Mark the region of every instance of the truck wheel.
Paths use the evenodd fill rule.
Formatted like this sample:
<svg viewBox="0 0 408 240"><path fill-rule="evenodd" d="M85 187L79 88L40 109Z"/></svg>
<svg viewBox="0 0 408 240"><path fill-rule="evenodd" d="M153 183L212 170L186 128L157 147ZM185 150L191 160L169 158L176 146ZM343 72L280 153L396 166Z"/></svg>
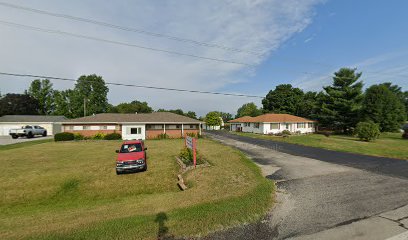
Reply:
<svg viewBox="0 0 408 240"><path fill-rule="evenodd" d="M27 134L27 138L32 138L33 136L32 132L30 132Z"/></svg>
<svg viewBox="0 0 408 240"><path fill-rule="evenodd" d="M116 174L119 175L122 173L116 170Z"/></svg>
<svg viewBox="0 0 408 240"><path fill-rule="evenodd" d="M47 131L43 131L45 132L41 135L44 137L48 136L47 135Z"/></svg>
<svg viewBox="0 0 408 240"><path fill-rule="evenodd" d="M13 135L11 136L13 139L17 139L19 137L17 135Z"/></svg>

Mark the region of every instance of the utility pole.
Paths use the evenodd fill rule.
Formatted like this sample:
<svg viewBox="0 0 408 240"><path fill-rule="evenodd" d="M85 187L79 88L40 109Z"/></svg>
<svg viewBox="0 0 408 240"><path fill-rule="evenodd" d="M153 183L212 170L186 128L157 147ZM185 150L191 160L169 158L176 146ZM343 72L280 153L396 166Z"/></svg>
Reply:
<svg viewBox="0 0 408 240"><path fill-rule="evenodd" d="M86 97L84 97L84 117L86 117Z"/></svg>

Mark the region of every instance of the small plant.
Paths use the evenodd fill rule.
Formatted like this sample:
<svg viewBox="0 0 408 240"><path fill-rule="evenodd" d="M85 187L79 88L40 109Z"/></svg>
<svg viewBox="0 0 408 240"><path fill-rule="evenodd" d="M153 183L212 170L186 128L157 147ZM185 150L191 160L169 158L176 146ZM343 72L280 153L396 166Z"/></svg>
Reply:
<svg viewBox="0 0 408 240"><path fill-rule="evenodd" d="M104 139L107 140L120 140L122 139L121 134L117 133L112 133L105 135Z"/></svg>
<svg viewBox="0 0 408 240"><path fill-rule="evenodd" d="M169 139L169 135L165 134L167 133L161 133L163 134L159 134L157 137L157 139Z"/></svg>
<svg viewBox="0 0 408 240"><path fill-rule="evenodd" d="M102 133L98 133L93 136L92 137L93 140L103 140L105 138L106 134Z"/></svg>
<svg viewBox="0 0 408 240"><path fill-rule="evenodd" d="M188 133L186 134L187 136L195 138L196 136L196 134L191 132L192 133Z"/></svg>
<svg viewBox="0 0 408 240"><path fill-rule="evenodd" d="M282 135L291 135L291 132L288 130L284 130L280 133L282 133Z"/></svg>
<svg viewBox="0 0 408 240"><path fill-rule="evenodd" d="M69 132L61 132L63 133L58 133L54 135L54 140L57 141L70 141L74 140L74 134Z"/></svg>
<svg viewBox="0 0 408 240"><path fill-rule="evenodd" d="M193 160L194 162L193 155L193 151L189 148L185 147L180 151L179 156L180 160L181 159L184 164L189 165L193 165ZM196 149L196 164L199 165L204 163L205 161L202 155Z"/></svg>
<svg viewBox="0 0 408 240"><path fill-rule="evenodd" d="M368 142L374 140L378 138L380 134L379 126L373 122L359 122L355 130L355 134L357 135L360 140L363 140Z"/></svg>
<svg viewBox="0 0 408 240"><path fill-rule="evenodd" d="M84 136L83 135L79 133L75 133L74 136L74 140L84 140Z"/></svg>

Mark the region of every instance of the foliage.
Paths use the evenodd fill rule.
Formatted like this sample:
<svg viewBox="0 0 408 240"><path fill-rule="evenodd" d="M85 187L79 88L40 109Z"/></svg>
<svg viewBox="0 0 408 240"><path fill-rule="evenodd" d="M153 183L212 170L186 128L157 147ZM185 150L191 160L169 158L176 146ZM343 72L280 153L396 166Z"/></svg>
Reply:
<svg viewBox="0 0 408 240"><path fill-rule="evenodd" d="M42 115L48 115L53 113L55 105L54 98L54 92L52 83L47 79L39 80L41 79L35 79L31 84L27 92L27 94L38 101L39 105L39 114Z"/></svg>
<svg viewBox="0 0 408 240"><path fill-rule="evenodd" d="M110 133L105 135L104 140L121 140L122 138L121 134L114 132L115 133Z"/></svg>
<svg viewBox="0 0 408 240"><path fill-rule="evenodd" d="M264 111L266 112L281 113L285 113L299 116L304 93L301 89L297 88L293 88L291 84L282 84L277 86L276 86L275 90L271 90L262 101Z"/></svg>
<svg viewBox="0 0 408 240"><path fill-rule="evenodd" d="M288 130L284 130L280 133L283 135L291 135L291 132Z"/></svg>
<svg viewBox="0 0 408 240"><path fill-rule="evenodd" d="M221 126L222 122L222 119L220 113L216 111L211 112L207 113L206 118L205 116L205 121L207 126Z"/></svg>
<svg viewBox="0 0 408 240"><path fill-rule="evenodd" d="M193 111L188 111L185 115L185 116L195 119L197 119L196 113Z"/></svg>
<svg viewBox="0 0 408 240"><path fill-rule="evenodd" d="M323 93L319 95L319 101L321 105L317 107L321 110L316 114L320 124L325 127L328 127L335 130L339 130L345 133L351 133L353 128L355 127L358 121L361 107L361 103L363 99L362 91L363 83L358 81L362 73L357 73L356 69L342 68L339 71L334 73L333 82L332 86L326 86Z"/></svg>
<svg viewBox="0 0 408 240"><path fill-rule="evenodd" d="M84 136L82 134L78 133L74 133L74 140L84 140Z"/></svg>
<svg viewBox="0 0 408 240"><path fill-rule="evenodd" d="M73 105L72 99L74 98L74 91L70 89L66 89L68 90L60 91L54 91L54 99L55 105L53 114L56 115L62 115L66 117L70 118L74 117L73 112L74 112L72 107Z"/></svg>
<svg viewBox="0 0 408 240"><path fill-rule="evenodd" d="M390 87L385 84L381 84L379 85L373 85L366 90L361 113L363 119L367 121L372 121L379 124L380 131L385 132L395 132L399 130L402 123L404 123L406 115L405 108L402 101L397 94L390 90Z"/></svg>
<svg viewBox="0 0 408 240"><path fill-rule="evenodd" d="M19 94L9 93L1 97L0 102L0 116L5 115L37 115L39 112L39 105L38 101L27 94Z"/></svg>
<svg viewBox="0 0 408 240"><path fill-rule="evenodd" d="M356 127L355 132L355 133L358 137L360 140L369 141L367 142L377 139L380 135L379 125L373 122L359 122Z"/></svg>
<svg viewBox="0 0 408 240"><path fill-rule="evenodd" d="M75 137L73 133L67 132L60 132L62 133L58 133L54 135L54 139L56 142L59 141L71 141L75 139Z"/></svg>
<svg viewBox="0 0 408 240"><path fill-rule="evenodd" d="M257 108L256 104L252 102L251 103L247 103L242 105L237 111L236 119L244 116L249 116L254 117L258 116L262 114L262 110Z"/></svg>
<svg viewBox="0 0 408 240"><path fill-rule="evenodd" d="M193 151L189 148L185 147L180 151L179 156L179 157L183 162L184 164L189 165L193 165L194 163L194 156ZM196 150L196 164L198 165L206 163L204 157L200 154L198 150Z"/></svg>
<svg viewBox="0 0 408 240"><path fill-rule="evenodd" d="M84 75L79 78L70 97L70 103L72 106L72 117L79 117L84 116L84 103L86 106L86 115L90 115L95 114L106 112L108 107L107 94L109 90L104 81L102 77L101 77L94 74L90 75Z"/></svg>
<svg viewBox="0 0 408 240"><path fill-rule="evenodd" d="M402 138L407 139L408 139L408 128L405 128L404 131L403 135L402 133Z"/></svg>
<svg viewBox="0 0 408 240"><path fill-rule="evenodd" d="M180 115L181 115L195 119L197 119L196 113L192 111L189 111L186 113L181 109L168 110L164 109L158 109L157 112L169 112L174 113Z"/></svg>
<svg viewBox="0 0 408 240"><path fill-rule="evenodd" d="M153 108L149 107L147 102L142 102L135 100L129 103L121 103L116 106L109 106L108 108L108 112L115 113L149 113L153 112Z"/></svg>
<svg viewBox="0 0 408 240"><path fill-rule="evenodd" d="M196 134L192 132L186 134L187 136L195 138L196 136ZM199 135L198 133L197 135Z"/></svg>
<svg viewBox="0 0 408 240"><path fill-rule="evenodd" d="M169 139L170 138L169 135L166 134L166 133L162 133L156 136L158 137L155 139Z"/></svg>
<svg viewBox="0 0 408 240"><path fill-rule="evenodd" d="M105 139L106 134L102 133L98 133L92 136L92 140L101 140Z"/></svg>

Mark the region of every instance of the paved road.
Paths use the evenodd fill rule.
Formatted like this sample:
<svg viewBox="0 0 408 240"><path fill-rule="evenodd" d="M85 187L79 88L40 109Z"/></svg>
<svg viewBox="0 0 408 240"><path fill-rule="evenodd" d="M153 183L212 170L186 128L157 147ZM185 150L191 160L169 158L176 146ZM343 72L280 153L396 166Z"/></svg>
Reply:
<svg viewBox="0 0 408 240"><path fill-rule="evenodd" d="M319 149L255 139L230 134L223 132L216 132L207 134L213 138L243 151L259 165L266 177L277 181L277 202L273 208L262 221L255 223L215 233L205 239L332 239L384 239L408 231L408 206L408 161L361 156L355 154L341 153Z"/></svg>
<svg viewBox="0 0 408 240"><path fill-rule="evenodd" d="M14 139L13 139L9 136L0 136L0 145L7 145L17 143L29 141L33 141L45 139L50 139L53 137L51 136L43 137L37 136L33 138L29 139L28 139L25 137Z"/></svg>

